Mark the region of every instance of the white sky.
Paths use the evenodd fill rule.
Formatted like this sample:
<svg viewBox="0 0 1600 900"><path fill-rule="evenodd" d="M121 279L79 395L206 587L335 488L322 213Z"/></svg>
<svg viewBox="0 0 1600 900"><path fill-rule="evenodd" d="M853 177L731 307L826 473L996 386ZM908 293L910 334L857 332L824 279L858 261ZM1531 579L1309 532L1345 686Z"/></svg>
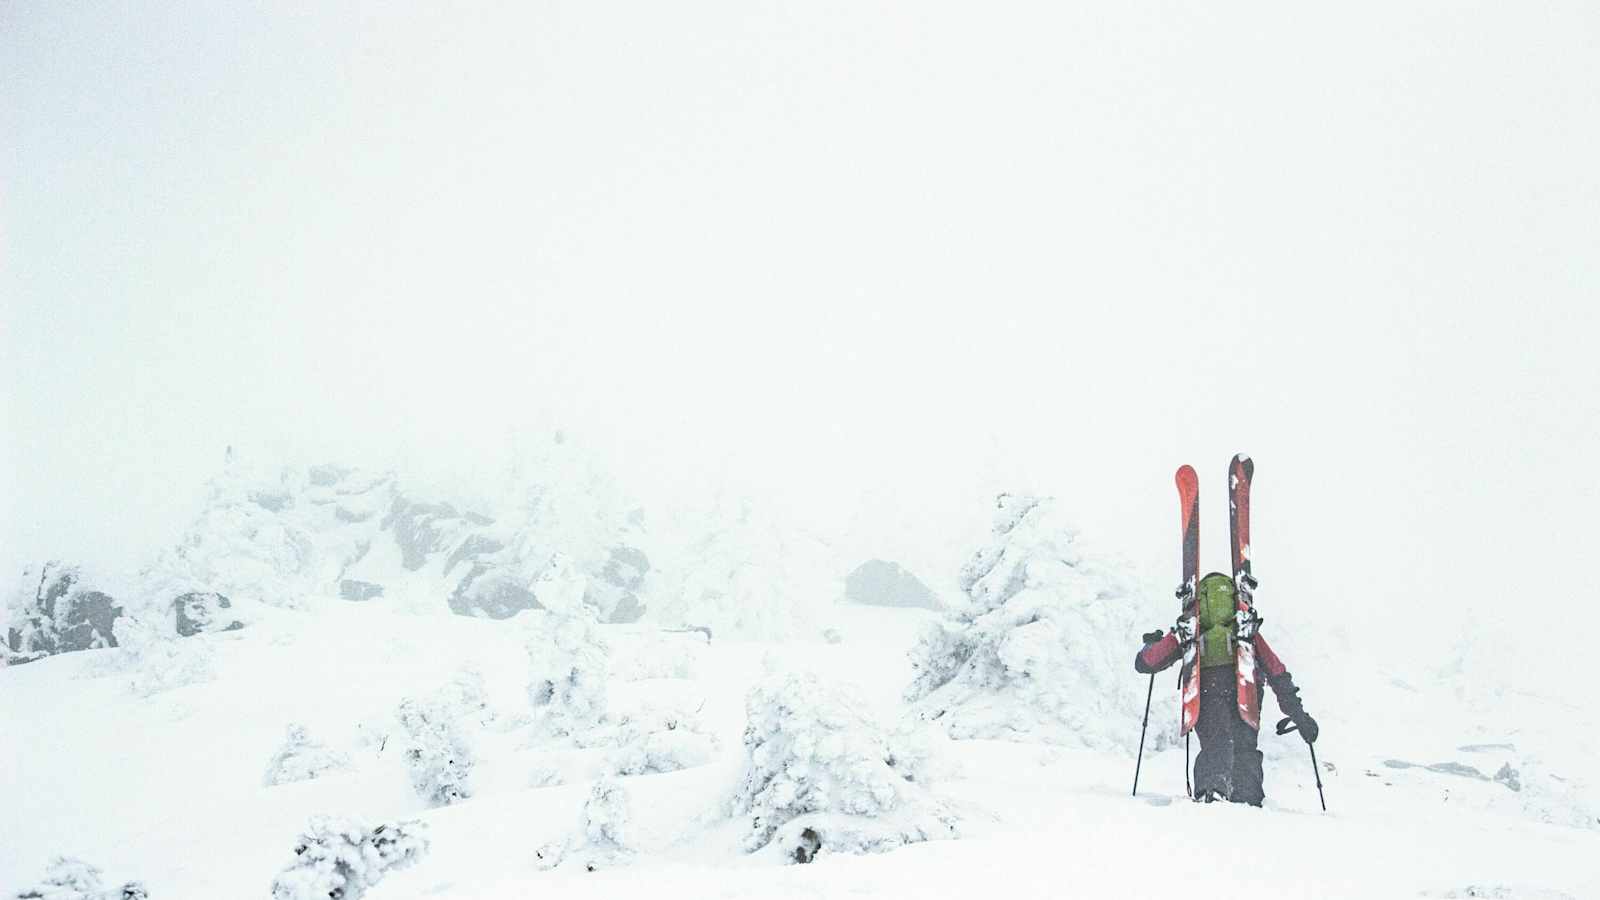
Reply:
<svg viewBox="0 0 1600 900"><path fill-rule="evenodd" d="M627 488L647 498L713 471L812 526L947 579L988 515L982 498L1001 484L1057 494L1109 546L1177 574L1175 466L1190 461L1202 471L1204 563L1225 566L1224 464L1236 449L1257 457L1256 559L1266 590L1284 606L1343 602L1336 589L1369 572L1396 610L1424 618L1534 590L1552 624L1570 623L1594 594L1600 445L1600 8L1593 3L1119 4L888 2L529 3L464 12L453 5L7 2L0 7L0 564L51 554L127 566L175 537L227 443L290 462L333 458L461 471L487 466L514 432L560 422L611 455Z"/></svg>

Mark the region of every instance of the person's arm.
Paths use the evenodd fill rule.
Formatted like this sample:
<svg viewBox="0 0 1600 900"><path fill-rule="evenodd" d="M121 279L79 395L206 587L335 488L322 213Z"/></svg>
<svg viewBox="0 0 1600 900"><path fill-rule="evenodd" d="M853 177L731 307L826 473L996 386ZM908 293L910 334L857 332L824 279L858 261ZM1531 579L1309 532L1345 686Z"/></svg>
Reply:
<svg viewBox="0 0 1600 900"><path fill-rule="evenodd" d="M1153 674L1169 667L1181 658L1182 646L1176 633L1169 631L1166 635L1155 641L1146 644L1135 657L1135 670L1142 674Z"/></svg>
<svg viewBox="0 0 1600 900"><path fill-rule="evenodd" d="M1314 743L1319 733L1317 722L1305 711L1299 695L1299 691L1285 665L1258 631L1254 637L1255 657L1266 675L1267 681L1273 691L1280 710L1294 722L1300 734L1307 743Z"/></svg>

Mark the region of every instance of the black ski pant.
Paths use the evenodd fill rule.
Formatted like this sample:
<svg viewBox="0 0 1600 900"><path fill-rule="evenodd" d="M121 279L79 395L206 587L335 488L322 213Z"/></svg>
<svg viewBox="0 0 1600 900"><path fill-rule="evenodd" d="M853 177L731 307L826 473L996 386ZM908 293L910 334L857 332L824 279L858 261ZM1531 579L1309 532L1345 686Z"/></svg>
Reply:
<svg viewBox="0 0 1600 900"><path fill-rule="evenodd" d="M1257 749L1257 732L1244 722L1237 710L1236 672L1233 666L1217 666L1201 670L1201 692L1198 721L1195 729L1202 747L1194 763L1194 789L1196 798L1208 791L1215 791L1232 801L1260 806L1264 798L1263 754Z"/></svg>

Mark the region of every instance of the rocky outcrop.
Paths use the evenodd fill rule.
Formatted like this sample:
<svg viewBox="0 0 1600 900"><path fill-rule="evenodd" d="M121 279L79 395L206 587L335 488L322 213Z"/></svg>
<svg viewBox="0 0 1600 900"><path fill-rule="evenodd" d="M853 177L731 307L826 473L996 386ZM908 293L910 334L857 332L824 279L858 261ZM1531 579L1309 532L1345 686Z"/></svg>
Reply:
<svg viewBox="0 0 1600 900"><path fill-rule="evenodd" d="M402 563L407 570L416 571L426 564L430 555L449 549L474 527L482 527L493 524L493 519L474 513L461 513L450 503L426 503L397 498L382 524L382 528L390 530L401 551Z"/></svg>
<svg viewBox="0 0 1600 900"><path fill-rule="evenodd" d="M21 608L14 611L14 625L7 630L5 658L11 664L25 663L55 654L117 645L113 632L113 623L123 615L123 608L109 595L101 591L79 588L80 573L77 567L52 562L24 572L24 580L32 585L31 594Z"/></svg>
<svg viewBox="0 0 1600 900"><path fill-rule="evenodd" d="M606 621L614 623L630 623L638 620L646 611L637 594L642 589L650 569L649 559L640 549L620 544L612 548L605 564L597 578L592 579L585 597L586 602L602 612Z"/></svg>
<svg viewBox="0 0 1600 900"><path fill-rule="evenodd" d="M352 579L343 579L340 583L340 596L345 600L355 602L364 602L382 596L383 592L383 586L369 582Z"/></svg>
<svg viewBox="0 0 1600 900"><path fill-rule="evenodd" d="M942 605L931 589L905 569L896 563L874 558L862 564L847 576L845 587L846 599L855 603L878 606L923 608L935 610L942 609Z"/></svg>
<svg viewBox="0 0 1600 900"><path fill-rule="evenodd" d="M207 632L231 631L243 628L245 624L222 612L232 608L231 600L221 594L208 592L188 592L172 600L177 635L185 637Z"/></svg>
<svg viewBox="0 0 1600 900"><path fill-rule="evenodd" d="M502 566L493 562L474 562L472 568L459 584L449 599L450 608L458 614L497 619L508 618L522 611L543 608L535 595L514 567Z"/></svg>

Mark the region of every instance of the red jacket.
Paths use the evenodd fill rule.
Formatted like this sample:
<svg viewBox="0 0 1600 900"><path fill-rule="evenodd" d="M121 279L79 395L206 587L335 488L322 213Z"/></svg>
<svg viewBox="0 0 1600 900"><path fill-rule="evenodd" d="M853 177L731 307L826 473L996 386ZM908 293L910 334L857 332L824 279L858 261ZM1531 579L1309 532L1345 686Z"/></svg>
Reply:
<svg viewBox="0 0 1600 900"><path fill-rule="evenodd" d="M1249 700L1258 709L1260 702L1260 684L1264 677L1272 687L1280 708L1287 713L1299 707L1298 692L1285 665L1258 631L1252 639L1257 677L1249 682L1255 693ZM1164 670L1180 660L1183 654L1183 646L1175 634L1169 631L1163 638L1145 646L1135 657L1135 669L1142 674L1150 674Z"/></svg>
<svg viewBox="0 0 1600 900"><path fill-rule="evenodd" d="M1169 631L1163 638L1144 647L1136 656L1135 669L1142 674L1149 674L1165 670L1182 658L1182 645L1174 632ZM1269 646L1259 631L1252 639L1257 663L1268 679L1287 673L1287 669L1274 651Z"/></svg>

